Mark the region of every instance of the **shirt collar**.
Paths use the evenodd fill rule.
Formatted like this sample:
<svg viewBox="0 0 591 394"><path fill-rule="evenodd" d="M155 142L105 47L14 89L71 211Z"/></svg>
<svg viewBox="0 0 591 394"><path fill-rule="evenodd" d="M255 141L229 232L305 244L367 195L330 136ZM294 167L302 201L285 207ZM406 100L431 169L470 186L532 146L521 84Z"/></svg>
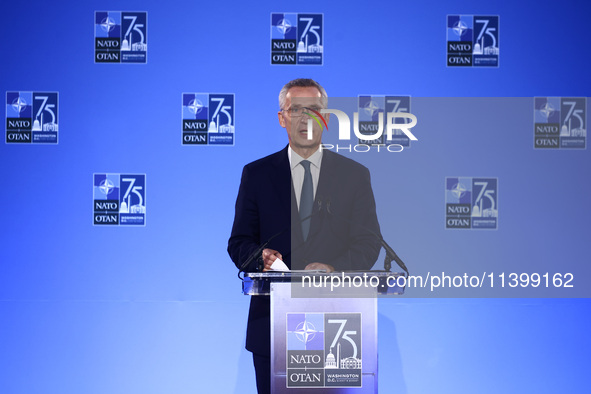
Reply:
<svg viewBox="0 0 591 394"><path fill-rule="evenodd" d="M289 146L288 149L288 157L290 162L290 166L291 170L298 166L302 160L307 160L311 162L315 166L319 169L322 159L322 149L319 149L306 159L304 159L298 154Z"/></svg>

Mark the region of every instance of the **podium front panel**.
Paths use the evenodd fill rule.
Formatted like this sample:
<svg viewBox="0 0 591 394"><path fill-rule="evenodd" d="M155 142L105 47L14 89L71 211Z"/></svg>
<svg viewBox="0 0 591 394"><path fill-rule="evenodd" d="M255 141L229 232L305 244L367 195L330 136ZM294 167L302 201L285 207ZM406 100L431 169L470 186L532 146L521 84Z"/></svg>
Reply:
<svg viewBox="0 0 591 394"><path fill-rule="evenodd" d="M291 298L291 283L271 283L271 388L273 394L292 393L377 393L377 297L351 298L301 298Z"/></svg>

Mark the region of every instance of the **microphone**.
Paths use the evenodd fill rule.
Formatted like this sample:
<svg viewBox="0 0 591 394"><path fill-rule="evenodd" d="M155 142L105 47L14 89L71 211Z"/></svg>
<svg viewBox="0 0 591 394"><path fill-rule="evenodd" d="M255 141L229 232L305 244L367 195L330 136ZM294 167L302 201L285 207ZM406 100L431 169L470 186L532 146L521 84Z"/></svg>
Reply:
<svg viewBox="0 0 591 394"><path fill-rule="evenodd" d="M240 273L245 271L245 269L255 258L260 257L261 257L262 252L271 241L278 236L284 233L287 229L284 229L270 237L266 242L261 245L251 253L244 263L240 266L238 273L238 277L242 280L242 277L240 277ZM260 263L258 268L260 269Z"/></svg>
<svg viewBox="0 0 591 394"><path fill-rule="evenodd" d="M243 279L240 275L240 273L245 271L246 267L250 265L254 259L260 259L257 269L262 272L262 252L271 241L280 235L284 234L288 229L292 229L296 226L293 222L290 228L286 228L268 238L267 241L254 250L240 267L238 273L238 278ZM318 197L316 203L316 208L311 214L297 222L300 227L303 222L310 219L318 214L322 211L323 202L322 198Z"/></svg>
<svg viewBox="0 0 591 394"><path fill-rule="evenodd" d="M383 238L380 234L376 233L372 230L362 224L353 222L347 218L337 214L333 214L330 208L331 204L330 198L326 203L326 210L329 215L337 218L347 222L350 224L357 225L361 227L365 230L372 234L380 243L386 252L384 263L384 270L390 272L391 270L391 263L393 259L400 268L404 270L408 278L409 274L409 271L404 263L395 252L392 248Z"/></svg>

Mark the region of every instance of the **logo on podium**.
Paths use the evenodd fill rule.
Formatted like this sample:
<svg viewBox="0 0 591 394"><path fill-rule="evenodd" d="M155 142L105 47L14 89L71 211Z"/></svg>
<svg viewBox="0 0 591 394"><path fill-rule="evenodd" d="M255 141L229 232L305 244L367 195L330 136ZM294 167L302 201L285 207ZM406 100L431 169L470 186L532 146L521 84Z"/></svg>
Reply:
<svg viewBox="0 0 591 394"><path fill-rule="evenodd" d="M287 313L286 339L287 349L287 387L362 387L362 372L361 313Z"/></svg>
<svg viewBox="0 0 591 394"><path fill-rule="evenodd" d="M498 221L498 178L493 178L448 177L446 180L446 229L497 229Z"/></svg>
<svg viewBox="0 0 591 394"><path fill-rule="evenodd" d="M192 93L182 93L182 145L234 145L235 139L234 94Z"/></svg>
<svg viewBox="0 0 591 394"><path fill-rule="evenodd" d="M534 149L586 149L586 97L574 97L568 98L562 97L534 97Z"/></svg>
<svg viewBox="0 0 591 394"><path fill-rule="evenodd" d="M58 92L30 92L10 91L6 93L6 143L21 143L54 144L58 144Z"/></svg>
<svg viewBox="0 0 591 394"><path fill-rule="evenodd" d="M271 64L316 65L323 65L323 14L274 13L271 13Z"/></svg>
<svg viewBox="0 0 591 394"><path fill-rule="evenodd" d="M93 175L94 221L94 225L144 226L146 214L146 178L145 174L112 174L102 173Z"/></svg>

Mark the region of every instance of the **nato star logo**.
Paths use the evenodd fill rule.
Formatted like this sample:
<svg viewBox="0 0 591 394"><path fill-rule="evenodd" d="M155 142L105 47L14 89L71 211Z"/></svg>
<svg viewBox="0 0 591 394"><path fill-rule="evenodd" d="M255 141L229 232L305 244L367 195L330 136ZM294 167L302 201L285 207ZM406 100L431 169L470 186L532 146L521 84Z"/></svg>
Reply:
<svg viewBox="0 0 591 394"><path fill-rule="evenodd" d="M466 24L463 21L459 20L454 26L452 29L460 38L468 28Z"/></svg>
<svg viewBox="0 0 591 394"><path fill-rule="evenodd" d="M100 25L105 32L109 32L113 29L116 24L111 18L107 16L107 17L102 20Z"/></svg>
<svg viewBox="0 0 591 394"><path fill-rule="evenodd" d="M12 106L14 110L18 113L19 113L23 112L27 104L26 101L19 96L18 98L13 101Z"/></svg>
<svg viewBox="0 0 591 394"><path fill-rule="evenodd" d="M99 188L103 194L107 195L110 194L115 187L115 186L112 181L108 180L110 179L106 179L102 181L99 187Z"/></svg>
<svg viewBox="0 0 591 394"><path fill-rule="evenodd" d="M367 114L372 117L373 117L374 114L380 110L380 107L373 101L369 101L371 102L368 102L364 109L366 113Z"/></svg>
<svg viewBox="0 0 591 394"><path fill-rule="evenodd" d="M200 113L203 107L203 105L201 101L197 99L195 99L191 101L187 107L191 113L196 114Z"/></svg>
<svg viewBox="0 0 591 394"><path fill-rule="evenodd" d="M286 19L282 19L276 27L277 27L278 31L282 33L282 34L286 34L291 28L292 27L290 22Z"/></svg>
<svg viewBox="0 0 591 394"><path fill-rule="evenodd" d="M460 184L462 183L457 183L451 190L452 194L457 198L459 199L460 198L464 195L467 190L464 185Z"/></svg>
<svg viewBox="0 0 591 394"><path fill-rule="evenodd" d="M312 323L305 321L299 324L296 328L295 333L298 339L303 342L307 343L312 340L315 336L317 332L315 328Z"/></svg>
<svg viewBox="0 0 591 394"><path fill-rule="evenodd" d="M546 118L547 119L549 118L552 112L554 112L555 109L553 107L550 103L546 103L542 109L540 111Z"/></svg>

